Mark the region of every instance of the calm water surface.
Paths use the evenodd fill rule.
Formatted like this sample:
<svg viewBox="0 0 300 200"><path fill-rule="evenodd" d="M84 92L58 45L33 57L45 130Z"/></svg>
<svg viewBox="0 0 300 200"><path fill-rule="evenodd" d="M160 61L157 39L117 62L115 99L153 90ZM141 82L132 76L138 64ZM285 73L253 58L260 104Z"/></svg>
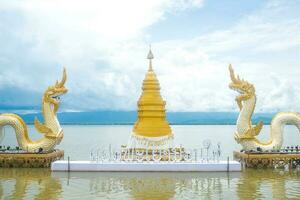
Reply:
<svg viewBox="0 0 300 200"><path fill-rule="evenodd" d="M0 169L0 199L226 199L300 199L300 171L295 170L291 171L277 170L246 170L242 172L228 173L224 173L220 172L216 173L142 173L87 173L71 172L73 173L52 172L48 169ZM114 149L127 142L132 126L79 126L64 126L65 134L64 140L58 148L65 149L65 156L70 156L72 160L89 159L90 149L101 147L107 147L110 143ZM240 148L233 139L234 126L197 126L171 126L175 135L175 144L184 146L190 148L202 148L202 141L209 138L214 145L221 141L222 153L223 160L228 156L232 156L232 151ZM300 144L300 136L296 128L292 126L287 126L284 134L286 137L284 145L295 145ZM7 145L16 145L15 136L10 128L6 128L6 137L1 143ZM268 139L269 127L266 126L261 134L261 139ZM31 137L37 139L41 136L35 132L34 128L30 126Z"/></svg>

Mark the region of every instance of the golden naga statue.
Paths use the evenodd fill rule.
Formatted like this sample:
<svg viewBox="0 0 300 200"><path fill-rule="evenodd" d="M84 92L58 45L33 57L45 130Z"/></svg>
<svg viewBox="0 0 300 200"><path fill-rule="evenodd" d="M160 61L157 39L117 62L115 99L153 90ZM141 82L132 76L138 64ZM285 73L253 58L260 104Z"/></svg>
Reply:
<svg viewBox="0 0 300 200"><path fill-rule="evenodd" d="M38 132L44 135L43 138L36 141L33 141L29 138L27 126L21 117L15 114L9 113L5 113L0 115L0 136L4 134L3 129L4 126L8 125L13 127L15 131L18 144L24 151L31 152L36 152L41 149L46 152L52 151L56 145L60 143L63 137L63 131L57 118L56 114L58 110L60 103L60 96L64 94L68 91L64 85L67 78L66 71L64 68L63 75L63 79L59 82L57 81L55 85L48 87L43 96L42 101L42 112L44 119L44 124L40 122L37 118L35 118L34 125Z"/></svg>
<svg viewBox="0 0 300 200"><path fill-rule="evenodd" d="M263 142L255 137L259 134L263 126L263 122L259 122L257 125L253 126L251 121L252 115L254 111L256 103L256 98L255 89L253 85L246 81L235 76L234 71L231 65L229 65L230 76L232 81L229 85L230 89L237 91L239 94L235 99L240 110L239 116L237 120L237 130L235 134L235 139L238 143L242 145L243 149L247 151L252 150L257 150L257 148L261 148L263 151L270 150L276 150L280 149L283 143L283 132L285 124L292 124L296 126L300 132L300 114L293 112L281 112L275 115L270 125L270 138L268 142Z"/></svg>

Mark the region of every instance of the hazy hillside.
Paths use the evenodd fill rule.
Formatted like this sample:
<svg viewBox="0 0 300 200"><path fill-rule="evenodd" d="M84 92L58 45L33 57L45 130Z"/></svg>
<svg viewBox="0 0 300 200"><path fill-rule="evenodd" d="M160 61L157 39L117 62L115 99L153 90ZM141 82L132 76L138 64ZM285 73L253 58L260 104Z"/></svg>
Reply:
<svg viewBox="0 0 300 200"><path fill-rule="evenodd" d="M59 119L62 124L132 124L136 121L137 117L137 113L134 111L100 111L98 112L73 112L59 113L58 116ZM168 119L171 124L235 124L237 119L238 113L226 112L170 112L166 114ZM255 123L261 120L266 124L270 123L271 120L274 115L273 113L258 113L253 116L253 122ZM24 120L28 123L33 123L34 117L37 116L42 122L43 120L40 113L38 114L25 114L21 115Z"/></svg>

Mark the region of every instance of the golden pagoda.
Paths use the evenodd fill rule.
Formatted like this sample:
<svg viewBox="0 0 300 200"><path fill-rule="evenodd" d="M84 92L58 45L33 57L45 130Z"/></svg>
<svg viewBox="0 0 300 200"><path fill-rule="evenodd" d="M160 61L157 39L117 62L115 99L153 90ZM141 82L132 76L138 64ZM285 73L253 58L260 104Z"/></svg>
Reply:
<svg viewBox="0 0 300 200"><path fill-rule="evenodd" d="M172 146L173 138L172 131L166 119L165 107L166 103L162 98L160 92L160 87L159 82L154 71L152 67L152 60L154 57L150 49L148 54L147 59L149 59L149 68L145 76L143 83L142 89L142 93L137 103L138 107L138 118L133 128L132 134L128 146L131 148L147 148L151 147L158 148L164 147L168 148Z"/></svg>

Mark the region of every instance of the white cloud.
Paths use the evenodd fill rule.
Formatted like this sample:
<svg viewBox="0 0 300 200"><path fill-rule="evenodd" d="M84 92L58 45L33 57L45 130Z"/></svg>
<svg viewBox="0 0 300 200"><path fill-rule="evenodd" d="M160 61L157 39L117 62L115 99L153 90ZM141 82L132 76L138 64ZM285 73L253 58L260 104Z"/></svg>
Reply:
<svg viewBox="0 0 300 200"><path fill-rule="evenodd" d="M57 79L57 74L61 73L61 65L67 65L69 77L68 85L71 92L69 99L71 106L87 109L128 109L128 98L132 95L136 96L138 75L136 70L145 71L141 62L136 62L136 54L143 55L139 58L144 58L146 52L142 53L146 43L143 34L144 28L162 19L167 12L176 12L202 5L202 1L197 0L179 1L163 0L139 1L135 0L129 1L98 1L94 0L86 1L72 1L68 0L62 1L53 0L41 1L30 0L25 2L15 1L1 1L0 10L7 12L15 17L17 26L11 27L11 22L0 20L0 27L10 33L8 38L0 38L11 52L3 56L6 62L1 62L1 73L3 77L0 88L5 88L10 85L20 88L25 88L41 92L41 88L53 83L49 81ZM130 101L129 110L135 106L134 101ZM12 41L17 41L16 47L11 45ZM21 53L25 56L15 55Z"/></svg>
<svg viewBox="0 0 300 200"><path fill-rule="evenodd" d="M165 88L174 87L167 97L171 103L170 108L176 110L180 109L187 110L232 110L233 105L236 111L237 109L234 100L235 92L230 92L227 86L229 82L228 69L228 63L232 63L236 69L237 73L255 85L258 97L257 111L300 110L298 102L300 98L300 92L298 88L300 72L299 68L300 62L295 60L300 56L299 52L300 48L300 27L298 23L300 19L300 15L295 12L293 14L293 9L298 9L293 5L285 5L284 2L273 4L271 2L262 9L243 19L237 20L236 24L225 30L221 30L194 38L188 41L183 40L163 42L159 50L163 49L163 53L162 58L167 60L165 71L172 72L168 74L169 79L165 77L162 81L165 85ZM284 14L290 12L289 16ZM276 76L276 82L273 81Z"/></svg>
<svg viewBox="0 0 300 200"><path fill-rule="evenodd" d="M10 29L15 34L9 38L17 41L22 44L20 52L26 52L24 57L17 56L17 61L10 56L0 57L0 87L4 88L10 85L21 88L25 87L39 92L61 73L61 65L67 65L69 78L68 85L70 92L65 98L66 109L120 109L131 110L135 109L140 90L142 80L147 67L146 58L148 38L144 29L164 19L167 13L178 12L183 12L190 8L202 6L203 1L168 0L157 1L36 1L31 0L24 3L13 1L4 1L0 9L17 13L21 20L20 26ZM264 7L256 11L249 16L239 19L227 29L216 31L187 40L172 40L153 43L154 61L154 67L162 86L162 94L167 101L167 108L172 111L220 111L236 109L234 98L235 93L228 89L229 80L227 67L229 63L233 64L240 75L256 85L258 96L257 111L269 111L289 109L300 110L297 101L300 97L297 87L300 73L298 69L299 61L290 52L300 51L300 40L299 13L291 11L295 6L287 3L275 1L269 1ZM9 28L9 24L0 21L0 27ZM22 68L22 62L26 63L26 68ZM283 63L289 63L288 67L283 67ZM9 46L11 41L3 41ZM19 45L11 50L18 50ZM2 69L9 64L10 68ZM273 75L269 76L270 71Z"/></svg>

